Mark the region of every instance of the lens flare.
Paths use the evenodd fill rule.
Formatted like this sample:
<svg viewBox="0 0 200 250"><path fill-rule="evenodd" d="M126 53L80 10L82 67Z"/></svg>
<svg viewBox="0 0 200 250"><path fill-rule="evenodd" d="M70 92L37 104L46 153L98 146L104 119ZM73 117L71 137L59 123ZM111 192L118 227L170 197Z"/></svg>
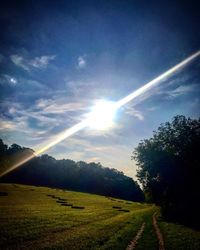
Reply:
<svg viewBox="0 0 200 250"><path fill-rule="evenodd" d="M146 92L159 83L163 80L170 76L174 73L181 69L181 68L185 66L194 59L200 55L200 51L198 51L178 64L173 67L157 77L152 80L135 91L123 98L117 102L117 107L120 107L124 105L142 94Z"/></svg>
<svg viewBox="0 0 200 250"><path fill-rule="evenodd" d="M113 102L108 102L104 101L96 104L86 119L70 128L64 131L59 134L50 142L46 143L46 146L45 146L33 153L29 156L24 158L17 162L7 169L0 173L0 177L4 176L11 171L17 168L28 161L39 155L43 153L58 143L69 137L79 131L86 127L90 127L98 129L104 129L109 127L112 123L115 114L117 109L143 94L158 84L163 80L170 76L188 64L200 55L200 50L192 55L170 69L138 89L115 103Z"/></svg>

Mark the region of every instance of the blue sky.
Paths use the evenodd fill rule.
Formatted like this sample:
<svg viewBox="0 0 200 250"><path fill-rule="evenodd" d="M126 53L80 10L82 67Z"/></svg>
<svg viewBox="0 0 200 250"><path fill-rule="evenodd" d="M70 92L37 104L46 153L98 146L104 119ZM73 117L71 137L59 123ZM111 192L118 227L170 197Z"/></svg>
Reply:
<svg viewBox="0 0 200 250"><path fill-rule="evenodd" d="M1 105L0 128L1 138L8 144L17 143L24 146L36 149L58 133L82 120L97 100L102 99L116 101L128 94L176 64L191 54L200 49L200 37L198 7L191 3L185 4L174 1L114 1L63 1L3 1L0 16L1 35L0 40L0 101ZM160 123L171 120L173 116L182 114L196 119L200 114L200 60L198 59L134 102L129 103L118 111L114 126L106 131L99 131L88 129L83 130L52 148L47 153L58 159L63 158L100 162L107 167L113 167L132 177L135 177L136 165L131 159L131 153L140 140L150 137Z"/></svg>

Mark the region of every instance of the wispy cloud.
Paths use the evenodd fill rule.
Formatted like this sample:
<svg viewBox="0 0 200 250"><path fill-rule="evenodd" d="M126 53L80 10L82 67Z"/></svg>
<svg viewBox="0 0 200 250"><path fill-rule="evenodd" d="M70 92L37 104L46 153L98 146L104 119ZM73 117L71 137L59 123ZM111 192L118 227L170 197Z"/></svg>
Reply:
<svg viewBox="0 0 200 250"><path fill-rule="evenodd" d="M43 113L50 114L60 114L68 112L75 112L87 109L84 101L80 102L74 102L76 101L70 102L68 102L62 98L62 99L57 100L53 99L41 99L37 101L36 106L36 107L41 109Z"/></svg>
<svg viewBox="0 0 200 250"><path fill-rule="evenodd" d="M158 107L156 106L150 106L152 107L148 107L147 110L148 111L152 112L158 109Z"/></svg>
<svg viewBox="0 0 200 250"><path fill-rule="evenodd" d="M194 91L194 90L196 87L196 85L194 84L190 85L182 85L173 90L167 91L164 93L166 94L168 98L175 98L186 94L190 92Z"/></svg>
<svg viewBox="0 0 200 250"><path fill-rule="evenodd" d="M79 56L78 59L77 65L78 63L77 67L80 69L87 67L86 66L86 61L84 57L83 56Z"/></svg>
<svg viewBox="0 0 200 250"><path fill-rule="evenodd" d="M159 90L158 88L155 94L158 96L162 96L162 98L169 99L174 99L180 96L182 96L195 91L195 89L198 89L198 85L194 83L192 84L184 84L177 86L176 85L173 89L171 85L167 85L166 88L161 88L160 86Z"/></svg>
<svg viewBox="0 0 200 250"><path fill-rule="evenodd" d="M50 62L50 61L54 60L56 56L54 55L48 56L44 55L46 56L36 57L33 59L29 61L29 65L31 65L33 67L40 69L46 68L47 66Z"/></svg>
<svg viewBox="0 0 200 250"><path fill-rule="evenodd" d="M32 137L40 139L44 136L44 138L51 136L56 133L58 133L82 119L80 113L81 110L85 110L84 101L83 103L77 102L73 102L67 103L65 99L40 99L33 105L26 106L26 104L21 104L18 102L14 102L10 103L9 101L3 103L3 110L1 118L1 130L7 130L15 132L22 132L28 134L26 135L32 134Z"/></svg>
<svg viewBox="0 0 200 250"><path fill-rule="evenodd" d="M80 98L82 96L90 98L91 97L94 90L94 83L93 81L83 80L73 80L69 81L66 81L66 87L69 89L70 93L71 96ZM97 87L96 88L97 90Z"/></svg>
<svg viewBox="0 0 200 250"><path fill-rule="evenodd" d="M0 79L0 84L4 84L8 85L15 86L18 82L17 78L14 77L10 75L6 74L5 74L1 76Z"/></svg>
<svg viewBox="0 0 200 250"><path fill-rule="evenodd" d="M31 88L35 90L37 89L38 90L43 90L47 91L49 88L45 85L38 81L31 79L20 78L18 81L19 85L23 86L22 85L27 86L27 88L30 88L31 90Z"/></svg>
<svg viewBox="0 0 200 250"><path fill-rule="evenodd" d="M14 135L20 136L22 140L26 141L30 141L34 140L36 141L43 140L49 136L49 133L54 126L56 126L56 120L55 118L47 117L39 112L30 109L27 109L23 106L18 103L12 103L12 104L7 110L6 115L1 115L0 120L0 129L2 134L7 133L11 134L13 138L16 136Z"/></svg>
<svg viewBox="0 0 200 250"><path fill-rule="evenodd" d="M10 58L13 63L17 66L24 69L24 70L28 71L30 70L27 62L22 56L15 54L13 55L11 55Z"/></svg>
<svg viewBox="0 0 200 250"><path fill-rule="evenodd" d="M137 110L133 107L127 106L129 107L126 107L125 113L131 116L135 117L139 120L141 121L144 120L144 116L142 112L138 110Z"/></svg>
<svg viewBox="0 0 200 250"><path fill-rule="evenodd" d="M20 55L15 54L10 56L11 61L17 66L27 71L31 71L31 69L44 69L48 66L51 61L55 59L56 56L54 55L44 55L40 57L36 57L30 60L27 59Z"/></svg>
<svg viewBox="0 0 200 250"><path fill-rule="evenodd" d="M11 75L6 74L2 74L0 77L0 84L3 85L15 86L15 87L20 89L21 91L25 91L25 93L25 94L29 94L26 92L29 91L30 93L30 89L32 92L32 90L36 91L37 90L43 90L47 91L49 88L45 85L40 82L33 79L20 77L15 77ZM28 90L26 91L24 90Z"/></svg>
<svg viewBox="0 0 200 250"><path fill-rule="evenodd" d="M12 123L14 122L9 120L5 120L1 118L0 119L0 130L12 130L16 129L16 124Z"/></svg>

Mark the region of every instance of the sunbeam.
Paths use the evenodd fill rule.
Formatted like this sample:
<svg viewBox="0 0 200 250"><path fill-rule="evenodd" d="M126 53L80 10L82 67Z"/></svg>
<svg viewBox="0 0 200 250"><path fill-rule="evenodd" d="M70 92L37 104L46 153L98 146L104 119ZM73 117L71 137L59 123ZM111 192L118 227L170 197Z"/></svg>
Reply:
<svg viewBox="0 0 200 250"><path fill-rule="evenodd" d="M163 80L170 76L174 73L181 69L189 63L200 55L200 50L173 67L157 77L144 85L125 97L116 102L105 102L105 101L95 105L92 111L85 120L60 133L50 142L46 143L46 145L31 155L17 162L0 174L0 178L30 160L46 151L60 142L67 138L86 127L92 127L98 129L109 127L112 122L112 120L117 109L143 94L158 84Z"/></svg>

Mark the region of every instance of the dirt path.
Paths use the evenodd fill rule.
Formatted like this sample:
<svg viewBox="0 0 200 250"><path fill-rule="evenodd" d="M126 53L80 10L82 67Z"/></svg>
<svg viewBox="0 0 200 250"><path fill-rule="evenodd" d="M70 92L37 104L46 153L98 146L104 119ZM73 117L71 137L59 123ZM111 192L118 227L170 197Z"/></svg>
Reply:
<svg viewBox="0 0 200 250"><path fill-rule="evenodd" d="M153 216L153 226L158 239L159 245L159 250L165 250L164 243L163 235L162 234L158 226L156 218L156 213L154 213Z"/></svg>
<svg viewBox="0 0 200 250"><path fill-rule="evenodd" d="M144 222L137 233L137 235L135 237L130 243L126 249L127 250L133 250L136 246L138 241L142 235L143 232L145 227L145 222Z"/></svg>

